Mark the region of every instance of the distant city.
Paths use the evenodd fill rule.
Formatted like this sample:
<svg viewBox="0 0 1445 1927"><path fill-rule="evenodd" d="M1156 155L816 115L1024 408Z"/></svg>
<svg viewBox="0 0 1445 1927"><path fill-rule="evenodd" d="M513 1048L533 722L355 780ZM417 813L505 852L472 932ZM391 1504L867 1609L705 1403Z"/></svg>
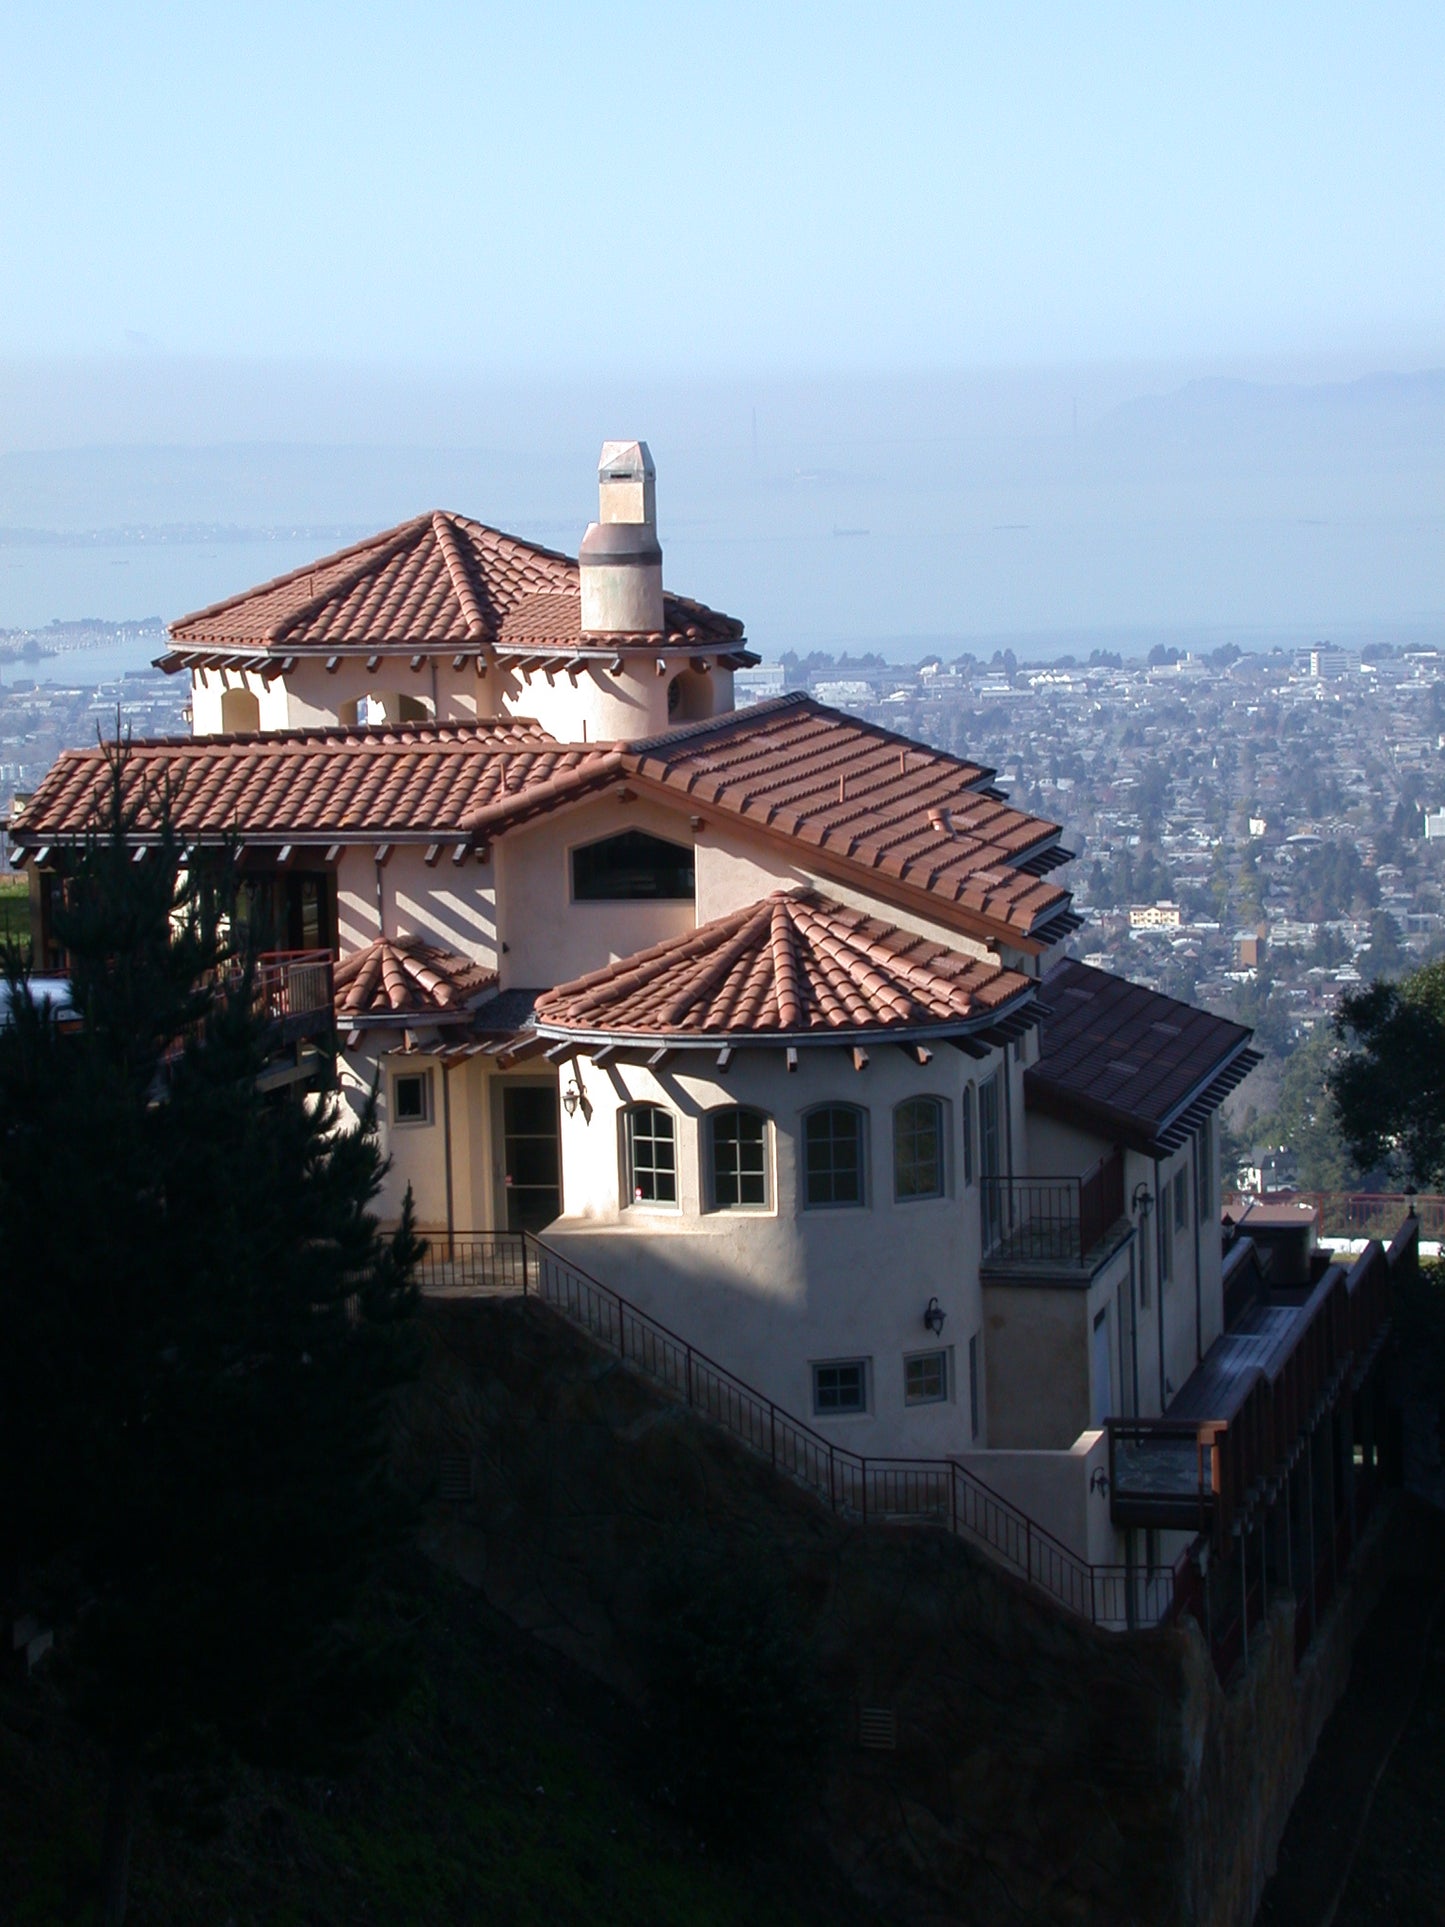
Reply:
<svg viewBox="0 0 1445 1927"><path fill-rule="evenodd" d="M1229 1107L1236 1118L1273 1108L1285 1059L1328 1024L1342 992L1379 974L1395 974L1445 949L1445 651L1380 643L1349 650L1324 643L1292 650L1186 652L1162 643L1135 660L1108 649L1025 665L1009 650L888 664L878 653L787 655L736 676L740 705L793 689L993 767L1016 803L1063 824L1077 906L1088 916L1073 945L1082 958L1253 1025L1267 1058ZM132 624L87 621L0 632L0 814L38 783L59 752L125 729L146 737L187 731L189 685L147 666L166 644L160 619Z"/></svg>

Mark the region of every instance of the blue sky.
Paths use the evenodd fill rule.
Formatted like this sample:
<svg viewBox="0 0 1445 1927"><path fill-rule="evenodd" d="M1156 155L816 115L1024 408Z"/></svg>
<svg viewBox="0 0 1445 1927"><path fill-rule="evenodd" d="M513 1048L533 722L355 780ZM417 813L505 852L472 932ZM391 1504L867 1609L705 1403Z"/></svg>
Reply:
<svg viewBox="0 0 1445 1927"><path fill-rule="evenodd" d="M74 4L9 0L0 15L0 355L147 353L463 365L489 371L828 370L1032 365L1117 358L1345 356L1413 366L1445 358L1445 9L1440 6L928 5L582 5Z"/></svg>

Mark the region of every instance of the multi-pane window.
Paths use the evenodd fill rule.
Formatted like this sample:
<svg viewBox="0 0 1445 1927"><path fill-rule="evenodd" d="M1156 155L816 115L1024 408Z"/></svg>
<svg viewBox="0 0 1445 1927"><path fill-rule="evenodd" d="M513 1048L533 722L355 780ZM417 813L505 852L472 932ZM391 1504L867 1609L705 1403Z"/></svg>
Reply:
<svg viewBox="0 0 1445 1927"><path fill-rule="evenodd" d="M867 1409L867 1360L850 1360L813 1365L813 1401L815 1414L822 1415L863 1412Z"/></svg>
<svg viewBox="0 0 1445 1927"><path fill-rule="evenodd" d="M715 1209L765 1207L769 1204L767 1162L767 1121L761 1113L743 1108L729 1108L711 1114L712 1200Z"/></svg>
<svg viewBox="0 0 1445 1927"><path fill-rule="evenodd" d="M948 1359L946 1350L917 1355L905 1359L905 1401L911 1405L942 1402L948 1399Z"/></svg>
<svg viewBox="0 0 1445 1927"><path fill-rule="evenodd" d="M1174 1196L1174 1223L1176 1232L1187 1229L1189 1221L1187 1180L1187 1171L1182 1167L1175 1175L1173 1186Z"/></svg>
<svg viewBox="0 0 1445 1927"><path fill-rule="evenodd" d="M863 1113L849 1106L830 1106L811 1111L804 1121L805 1174L804 1179L805 1202L810 1208L863 1203Z"/></svg>
<svg viewBox="0 0 1445 1927"><path fill-rule="evenodd" d="M975 1135L974 1112L974 1087L969 1085L964 1089L962 1111L963 1163L962 1165L964 1186L971 1186L974 1179L974 1141Z"/></svg>
<svg viewBox="0 0 1445 1927"><path fill-rule="evenodd" d="M944 1163L945 1147L942 1103L934 1098L918 1098L905 1101L894 1111L894 1155L895 1197L900 1201L941 1197L944 1191Z"/></svg>
<svg viewBox="0 0 1445 1927"><path fill-rule="evenodd" d="M633 1203L675 1204L677 1200L677 1179L675 1126L672 1114L659 1106L637 1105L626 1112L626 1142L629 1193Z"/></svg>

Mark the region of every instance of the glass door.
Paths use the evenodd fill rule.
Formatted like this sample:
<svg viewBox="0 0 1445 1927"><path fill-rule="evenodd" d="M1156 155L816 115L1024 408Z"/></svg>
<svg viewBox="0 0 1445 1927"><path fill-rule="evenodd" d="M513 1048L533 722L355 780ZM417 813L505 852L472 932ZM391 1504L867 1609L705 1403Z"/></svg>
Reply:
<svg viewBox="0 0 1445 1927"><path fill-rule="evenodd" d="M555 1085L519 1084L502 1087L505 1214L507 1230L539 1232L560 1214L561 1204L558 1099Z"/></svg>

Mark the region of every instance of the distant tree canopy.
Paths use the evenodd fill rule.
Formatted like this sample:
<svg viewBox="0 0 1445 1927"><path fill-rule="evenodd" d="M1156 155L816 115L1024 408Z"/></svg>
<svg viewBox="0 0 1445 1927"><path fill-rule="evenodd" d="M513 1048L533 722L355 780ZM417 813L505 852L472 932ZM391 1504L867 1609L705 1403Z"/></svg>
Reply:
<svg viewBox="0 0 1445 1927"><path fill-rule="evenodd" d="M1330 1092L1330 1073L1340 1048L1331 1027L1321 1025L1291 1051L1286 1060L1276 1108L1254 1125L1254 1142L1287 1147L1297 1157L1299 1184L1306 1190L1343 1191L1356 1187L1361 1175L1342 1133Z"/></svg>
<svg viewBox="0 0 1445 1927"><path fill-rule="evenodd" d="M1445 961L1435 960L1396 982L1380 981L1345 997L1335 1027L1346 1051L1333 1068L1330 1085L1343 1137L1361 1168L1383 1165L1404 1181L1428 1190L1445 1187Z"/></svg>
<svg viewBox="0 0 1445 1927"><path fill-rule="evenodd" d="M39 1612L55 1626L66 1692L111 1754L111 1802L105 1853L106 1921L122 1919L136 1789L157 1747L173 1756L199 1735L251 1757L315 1758L355 1735L399 1679L394 1655L369 1634L360 1602L380 1560L410 1525L384 1474L389 1396L415 1370L411 1219L388 1241L367 1212L384 1171L373 1131L341 1131L333 1102L257 1089L266 1046L249 957L228 941L229 875L184 872L179 841L168 833L136 863L116 748L108 818L69 876L54 928L69 957L77 1027L30 1001L19 956L5 959L13 1007L0 1042L0 1608Z"/></svg>

